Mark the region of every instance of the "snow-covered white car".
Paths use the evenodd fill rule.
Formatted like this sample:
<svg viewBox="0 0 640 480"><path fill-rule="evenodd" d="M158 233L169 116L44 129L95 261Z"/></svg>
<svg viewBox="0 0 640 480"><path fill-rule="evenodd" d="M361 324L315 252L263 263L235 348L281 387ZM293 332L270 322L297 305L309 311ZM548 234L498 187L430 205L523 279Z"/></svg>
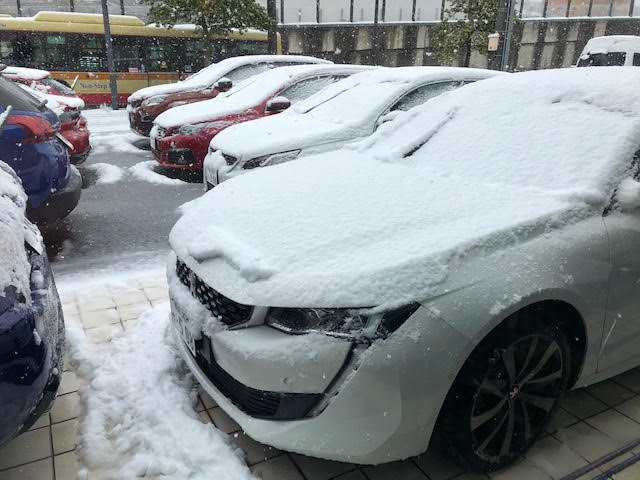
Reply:
<svg viewBox="0 0 640 480"><path fill-rule="evenodd" d="M541 435L567 389L597 382L640 364L640 194L638 149L640 145L640 69L612 68L531 71L494 77L436 97L380 126L374 135L338 150L265 169L225 182L193 202L169 235L173 252L168 271L173 320L184 358L206 391L252 438L275 447L317 457L368 464L388 462L423 453L434 436L440 437L469 468L491 471L515 461Z"/></svg>
<svg viewBox="0 0 640 480"><path fill-rule="evenodd" d="M576 67L603 66L640 66L640 37L629 35L610 35L591 38L587 43L583 49L577 63Z"/></svg>
<svg viewBox="0 0 640 480"><path fill-rule="evenodd" d="M501 72L483 69L432 67L401 67L379 69L359 73L326 88L278 116L269 116L229 127L212 139L204 165L204 179L207 190L227 179L257 168L282 163L312 154L338 149L345 144L358 140L373 133L379 125L394 118L399 112L408 110L425 102L430 98L468 83L494 76Z"/></svg>

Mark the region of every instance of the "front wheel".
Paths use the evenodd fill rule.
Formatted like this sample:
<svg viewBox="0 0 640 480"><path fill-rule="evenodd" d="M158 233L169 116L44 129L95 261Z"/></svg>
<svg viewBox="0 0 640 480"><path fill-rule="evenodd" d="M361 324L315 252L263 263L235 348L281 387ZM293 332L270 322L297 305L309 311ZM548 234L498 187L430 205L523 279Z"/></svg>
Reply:
<svg viewBox="0 0 640 480"><path fill-rule="evenodd" d="M438 423L438 432L454 455L474 471L490 471L505 467L521 456L543 431L555 412L566 390L570 373L570 351L564 334L545 319L524 311L509 319L494 331L474 350L458 375L446 399Z"/></svg>

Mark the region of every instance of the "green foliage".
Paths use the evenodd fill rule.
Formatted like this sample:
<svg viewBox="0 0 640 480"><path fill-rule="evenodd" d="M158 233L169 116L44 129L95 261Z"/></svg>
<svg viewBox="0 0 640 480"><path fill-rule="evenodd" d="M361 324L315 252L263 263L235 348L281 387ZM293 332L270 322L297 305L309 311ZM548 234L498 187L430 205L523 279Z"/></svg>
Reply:
<svg viewBox="0 0 640 480"><path fill-rule="evenodd" d="M464 65L468 65L472 49L487 55L488 35L495 32L496 22L498 11L498 0L451 0L450 7L444 10L443 21L436 26L432 42L436 57L440 63L449 64L462 59Z"/></svg>
<svg viewBox="0 0 640 480"><path fill-rule="evenodd" d="M273 26L273 20L268 16L265 8L259 5L253 0L141 0L142 3L151 6L148 14L150 21L170 27L178 23L193 23L200 29L206 38L214 34L224 35L234 30L245 31L249 28L254 28L267 30Z"/></svg>

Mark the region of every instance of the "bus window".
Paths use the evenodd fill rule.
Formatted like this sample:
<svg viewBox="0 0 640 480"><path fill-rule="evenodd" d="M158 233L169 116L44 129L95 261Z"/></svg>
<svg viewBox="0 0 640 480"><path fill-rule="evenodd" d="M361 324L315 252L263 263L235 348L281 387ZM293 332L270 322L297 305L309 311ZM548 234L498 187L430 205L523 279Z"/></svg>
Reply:
<svg viewBox="0 0 640 480"><path fill-rule="evenodd" d="M26 52L31 52L30 65L41 68L56 70L65 70L72 66L70 59L68 54L70 47L67 43L67 35L60 33L47 33L39 34L28 33L19 36L17 43L23 46L26 57Z"/></svg>
<svg viewBox="0 0 640 480"><path fill-rule="evenodd" d="M126 36L115 36L113 39L113 46L115 70L118 72L129 72L136 73L145 71L143 64L143 55L140 37Z"/></svg>
<svg viewBox="0 0 640 480"><path fill-rule="evenodd" d="M190 38L185 38L183 41L183 47L181 50L182 53L178 56L178 66L181 71L187 73L193 73L201 70L204 66L204 47L202 39Z"/></svg>
<svg viewBox="0 0 640 480"><path fill-rule="evenodd" d="M89 35L83 34L81 35L77 35L78 39L76 44L79 70L90 72L95 72L106 71L106 54L104 50L103 38L95 35Z"/></svg>
<svg viewBox="0 0 640 480"><path fill-rule="evenodd" d="M268 45L266 42L248 41L238 41L233 42L235 48L236 55L268 54Z"/></svg>
<svg viewBox="0 0 640 480"><path fill-rule="evenodd" d="M149 71L154 72L158 72L169 71L173 72L179 70L183 67L181 59L182 53L180 43L176 39L166 38L152 38L151 43L147 45L147 58L149 65Z"/></svg>

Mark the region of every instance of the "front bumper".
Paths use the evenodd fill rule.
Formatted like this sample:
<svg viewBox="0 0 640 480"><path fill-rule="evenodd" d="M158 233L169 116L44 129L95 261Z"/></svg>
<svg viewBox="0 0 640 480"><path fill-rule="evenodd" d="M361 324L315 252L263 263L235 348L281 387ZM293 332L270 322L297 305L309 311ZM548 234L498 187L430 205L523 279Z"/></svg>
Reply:
<svg viewBox="0 0 640 480"><path fill-rule="evenodd" d="M183 358L206 392L255 440L285 450L321 458L365 464L376 464L398 460L421 453L427 449L441 406L460 365L456 361L444 362L469 349L470 342L445 323L431 318L425 309L420 309L388 339L379 341L365 349L361 347L346 355L336 347L330 356L315 352L315 344L305 343L304 335L299 336L277 333L278 338L268 338L270 327L260 325L214 333L211 338L212 354L217 365L233 383L271 393L303 392L321 394L321 400L307 412L290 419L265 418L248 411L206 367L201 360L194 356L178 334L175 339ZM186 299L184 291L172 296L173 301ZM429 335L415 335L416 329L427 331ZM265 398L264 405L271 399Z"/></svg>
<svg viewBox="0 0 640 480"><path fill-rule="evenodd" d="M33 222L39 224L45 224L54 222L67 216L77 205L81 196L82 184L82 178L76 167L69 165L69 176L66 186L53 192L42 205L36 208L28 207L27 212L28 218Z"/></svg>

